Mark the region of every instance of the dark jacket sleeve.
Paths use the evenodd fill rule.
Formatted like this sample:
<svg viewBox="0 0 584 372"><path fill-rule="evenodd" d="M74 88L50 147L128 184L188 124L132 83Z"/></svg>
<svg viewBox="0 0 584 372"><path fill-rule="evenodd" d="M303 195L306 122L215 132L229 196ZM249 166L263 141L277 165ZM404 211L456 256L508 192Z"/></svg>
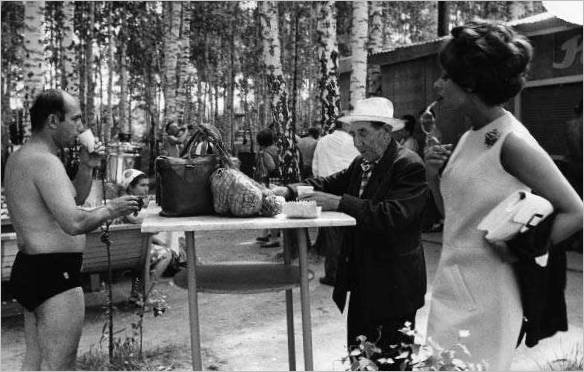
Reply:
<svg viewBox="0 0 584 372"><path fill-rule="evenodd" d="M349 214L357 220L357 225L363 229L379 233L384 233L393 230L400 230L406 228L420 219L427 199L427 187L424 166L418 162L408 162L404 165L396 164L392 171L389 191L380 200L359 198L348 194L343 194L339 206L339 211Z"/></svg>
<svg viewBox="0 0 584 372"><path fill-rule="evenodd" d="M316 191L320 191L336 195L341 195L346 192L347 188L348 188L352 173L356 163L354 160L347 169L345 169L326 177L307 178L303 183L300 183L288 185L288 187L292 192L291 198L294 199L297 195L297 186L302 185L308 185L313 186Z"/></svg>

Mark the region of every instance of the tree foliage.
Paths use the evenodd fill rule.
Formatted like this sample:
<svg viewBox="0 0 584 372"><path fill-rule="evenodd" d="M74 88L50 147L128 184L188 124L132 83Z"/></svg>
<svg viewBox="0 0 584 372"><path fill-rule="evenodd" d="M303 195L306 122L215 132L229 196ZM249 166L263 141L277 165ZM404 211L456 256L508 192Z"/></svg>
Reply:
<svg viewBox="0 0 584 372"><path fill-rule="evenodd" d="M159 137L163 127L165 106L174 105L186 123L213 122L230 141L240 141L239 134L245 129L246 137L273 123L267 69L262 57L259 9L260 2L249 1L227 2L175 2L178 26L169 32L169 16L162 11L170 6L169 2L105 1L91 2L69 2L46 2L44 39L40 53L43 65L42 78L37 74L36 82L43 87L64 88L79 96L86 122L107 142L119 132L131 132L135 139ZM323 67L317 45L321 36L317 30L317 4L312 2L277 2L278 37L281 47L281 79L287 90L286 101L291 128L300 132L322 120L330 123L337 113L322 99ZM2 131L6 134L7 128L28 101L26 95L32 88L29 72L25 74L27 45L23 42L33 34L25 28L25 7L23 2L2 2ZM386 1L376 3L382 11L373 11L369 18L372 31L368 53L377 53L379 41L379 17L384 49L436 38L437 7L434 1ZM451 26L465 23L474 17L503 20L527 16L544 11L540 2L465 1L449 3ZM338 56L346 57L352 55L351 39L354 2L336 1L334 5ZM170 35L176 36L178 48L171 52L164 49ZM173 91L167 100L166 78L171 73ZM331 112L327 119L322 119L322 112ZM337 72L329 68L329 77ZM2 136L5 144L11 136Z"/></svg>

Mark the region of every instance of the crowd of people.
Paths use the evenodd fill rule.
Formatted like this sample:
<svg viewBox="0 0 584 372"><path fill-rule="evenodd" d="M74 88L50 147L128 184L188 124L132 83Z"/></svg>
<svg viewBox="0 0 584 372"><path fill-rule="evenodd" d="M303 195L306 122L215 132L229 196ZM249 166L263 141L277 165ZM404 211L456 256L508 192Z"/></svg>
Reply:
<svg viewBox="0 0 584 372"><path fill-rule="evenodd" d="M415 328L417 311L425 304L427 273L421 237L424 214L431 200L444 217L443 247L429 302L427 335L443 346L457 344L460 329L471 333L464 341L474 363L486 362L490 370L508 370L523 326L526 306L516 269L519 260L511 242L492 243L478 229L479 221L510 194L518 190L537 193L554 205L554 214L547 219L546 249L552 258L562 242L582 229L583 201L523 124L502 106L521 91L533 51L528 40L508 27L496 23L475 22L454 28L439 54L442 74L433 84L441 107L463 115L471 125L456 145L435 143L422 147L414 137L415 116L395 118L392 100L375 96L358 101L353 110L338 118L333 132L320 137L321 128L311 128L308 136L299 140L303 182L284 186L278 183L278 155L273 132L268 128L257 133L258 153L253 177L286 198L315 201L325 211L339 211L356 218L356 227L321 229L317 243L325 256L325 275L320 282L334 286L332 298L341 312L347 308L347 348L358 343L357 336L364 335L392 358L392 345L410 341L400 330L406 322ZM12 272L11 292L25 308L26 351L23 369L73 369L84 317L84 303L80 280L81 255L85 244L85 234L108 219L123 217L140 222L130 215L137 212L146 187L139 172L127 172L124 195L93 211L77 208L89 191L91 173L100 160L81 147L79 173L71 182L56 154L59 147L70 145L84 129L78 101L66 92L50 90L40 93L31 108L32 138L10 158L6 166L6 198L20 247ZM168 155L177 154L184 135L177 124L171 123L166 127ZM151 250L162 259L152 264L156 267L173 255L163 244L152 243ZM259 238L266 247L275 246L276 233L267 231ZM315 192L298 195L298 185L312 185ZM552 324L551 335L563 326ZM545 324L545 317L533 318Z"/></svg>

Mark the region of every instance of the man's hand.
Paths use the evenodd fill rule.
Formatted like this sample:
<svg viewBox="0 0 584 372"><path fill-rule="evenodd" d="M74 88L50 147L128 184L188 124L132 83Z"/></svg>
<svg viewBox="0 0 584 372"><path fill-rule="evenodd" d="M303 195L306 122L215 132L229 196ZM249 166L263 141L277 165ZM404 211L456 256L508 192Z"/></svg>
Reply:
<svg viewBox="0 0 584 372"><path fill-rule="evenodd" d="M80 158L80 163L90 168L94 168L99 167L101 163L101 159L102 159L105 153L105 148L102 144L96 145L95 150L90 154L85 146L81 146L79 154Z"/></svg>
<svg viewBox="0 0 584 372"><path fill-rule="evenodd" d="M317 205L322 207L322 211L336 211L340 202L341 196L339 196L332 194L319 191L314 191L313 193L304 195L298 198L300 200L304 200L309 201L313 200L316 201Z"/></svg>
<svg viewBox="0 0 584 372"><path fill-rule="evenodd" d="M290 191L287 187L281 186L275 186L271 188L271 191L274 192L275 195L284 197L286 200L290 195Z"/></svg>
<svg viewBox="0 0 584 372"><path fill-rule="evenodd" d="M126 195L121 197L111 200L106 204L106 207L110 213L110 219L116 218L121 216L125 216L140 210L140 205L141 197L132 195Z"/></svg>

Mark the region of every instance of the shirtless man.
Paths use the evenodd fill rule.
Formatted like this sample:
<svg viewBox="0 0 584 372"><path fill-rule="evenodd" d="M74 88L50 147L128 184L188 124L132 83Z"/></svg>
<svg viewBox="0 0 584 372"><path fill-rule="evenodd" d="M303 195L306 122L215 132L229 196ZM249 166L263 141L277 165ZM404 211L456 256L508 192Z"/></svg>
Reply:
<svg viewBox="0 0 584 372"><path fill-rule="evenodd" d="M90 211L86 211L76 206L82 204L90 191L92 170L99 165L100 159L95 153L90 155L85 147L81 148L79 170L74 181L70 181L63 165L57 155L58 148L72 145L79 134L85 129L81 121L81 113L78 101L68 93L58 90L46 90L37 97L30 110L32 135L31 139L9 158L5 170L5 189L8 208L17 237L19 251L12 269L10 285L11 291L17 300L25 309L25 331L26 351L22 370L75 370L76 355L84 318L84 298L80 280L80 273L86 233L95 229L107 220L139 210L137 196L126 196L110 201L106 206Z"/></svg>

